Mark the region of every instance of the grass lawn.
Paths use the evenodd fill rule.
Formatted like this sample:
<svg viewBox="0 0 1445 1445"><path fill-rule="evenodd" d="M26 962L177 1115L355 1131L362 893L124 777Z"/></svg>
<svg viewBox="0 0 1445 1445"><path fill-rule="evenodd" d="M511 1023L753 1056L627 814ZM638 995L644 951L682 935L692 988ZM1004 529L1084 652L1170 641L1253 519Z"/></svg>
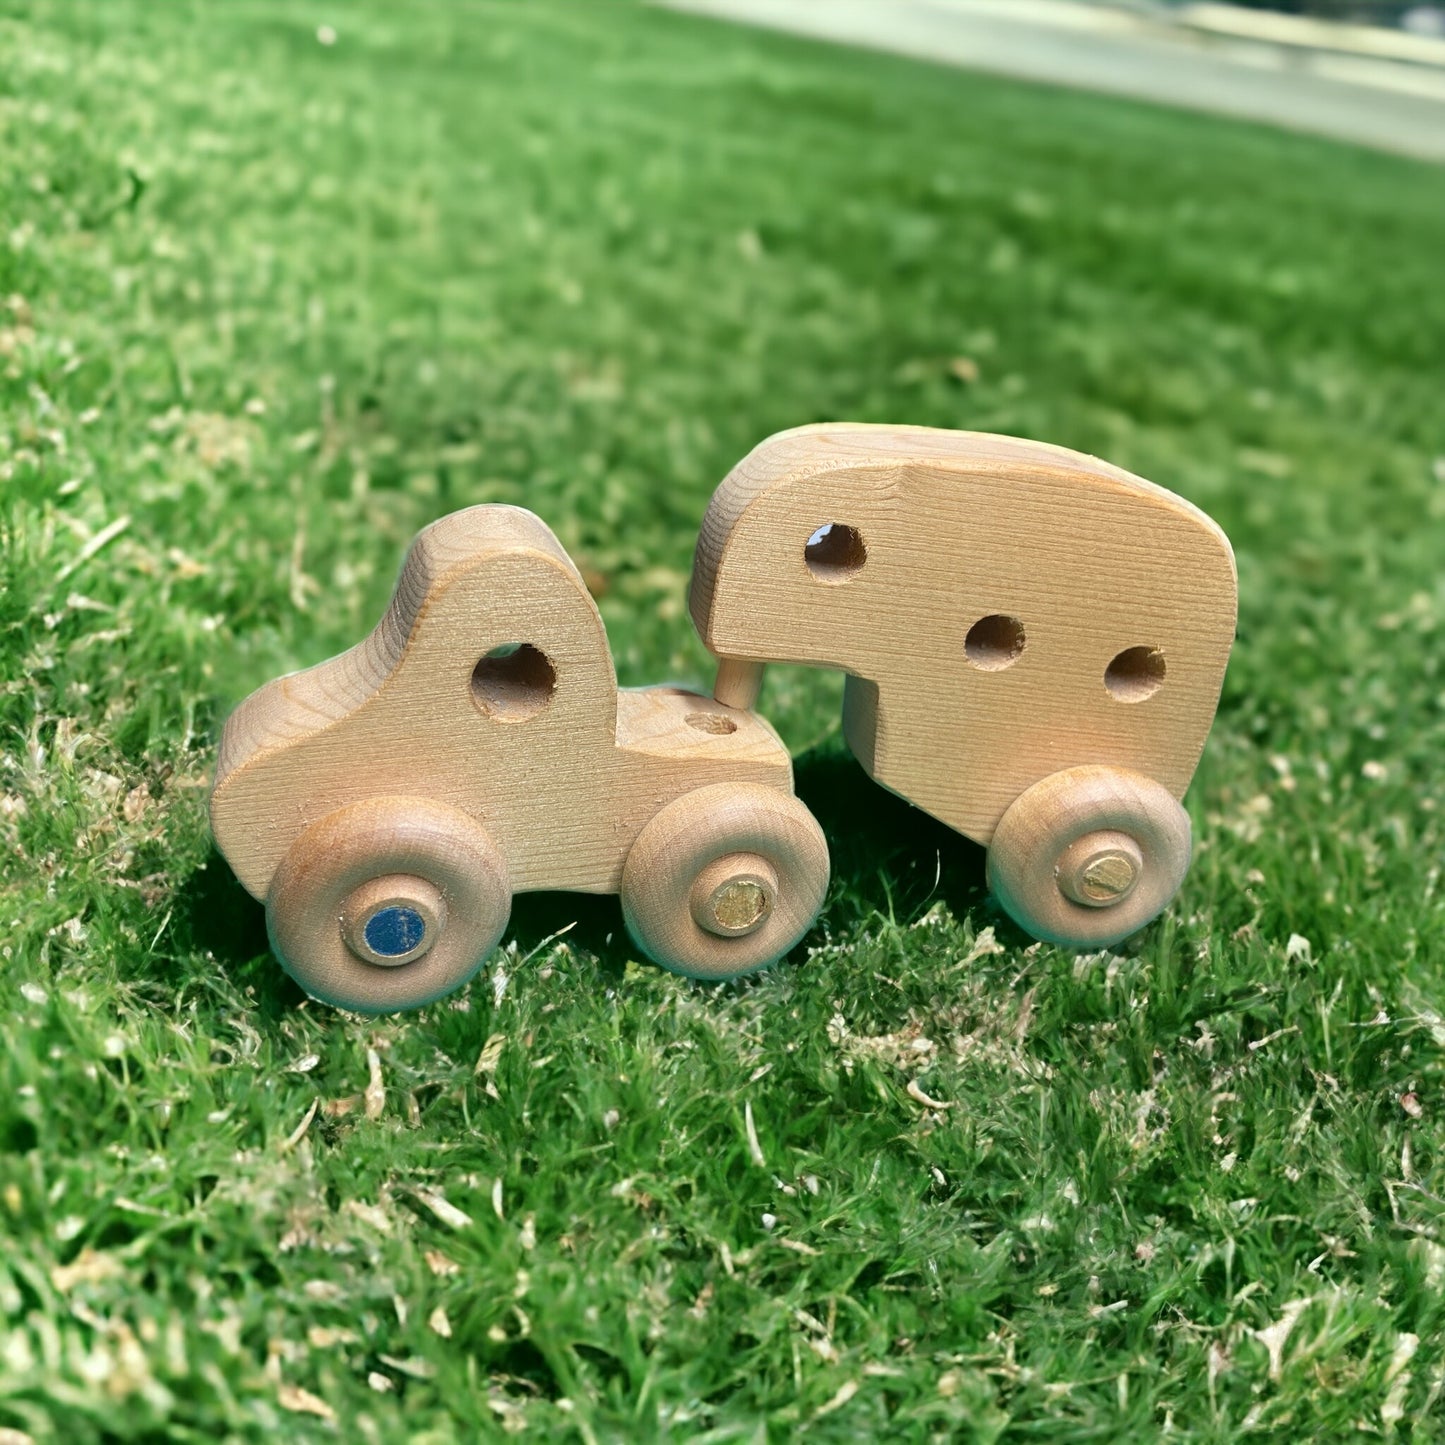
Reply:
<svg viewBox="0 0 1445 1445"><path fill-rule="evenodd" d="M564 1441L1445 1439L1445 404L1445 172L1294 136L826 48L607 2L0 0L0 1443L287 1439L449 1443L522 1432ZM378 617L411 533L446 510L487 499L524 503L548 518L598 591L624 683L710 676L682 606L694 532L714 483L756 440L785 425L836 417L1003 430L1094 451L1189 495L1221 521L1239 550L1242 622L1218 723L1189 803L1199 844L1194 872L1167 917L1116 955L1077 957L1026 940L986 900L981 852L867 783L837 737L838 678L779 672L762 704L796 750L799 789L829 830L836 878L821 924L795 959L744 985L705 988L633 960L614 899L520 898L507 944L467 992L415 1015L366 1021L308 1002L268 956L262 914L210 848L204 802L221 718L253 686L353 643Z"/></svg>

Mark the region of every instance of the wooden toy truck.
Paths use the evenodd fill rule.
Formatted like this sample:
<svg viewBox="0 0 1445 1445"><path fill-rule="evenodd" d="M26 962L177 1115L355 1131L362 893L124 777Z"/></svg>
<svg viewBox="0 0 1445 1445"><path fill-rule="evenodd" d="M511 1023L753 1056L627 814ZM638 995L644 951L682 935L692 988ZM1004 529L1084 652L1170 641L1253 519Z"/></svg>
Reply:
<svg viewBox="0 0 1445 1445"><path fill-rule="evenodd" d="M690 604L699 634L721 661L715 695L738 709L753 706L765 661L820 665L846 671L844 734L871 776L988 849L988 880L1004 908L1033 935L1075 947L1107 947L1144 926L1169 903L1189 866L1191 827L1179 801L1192 778L1215 712L1235 628L1236 580L1231 547L1221 530L1199 510L1163 489L1088 456L1031 441L913 427L822 425L781 433L760 444L721 484L707 509L696 553Z"/></svg>
<svg viewBox="0 0 1445 1445"><path fill-rule="evenodd" d="M225 727L211 803L214 837L244 886L265 903L271 943L288 971L313 995L353 1010L378 1011L416 1006L451 992L474 972L506 928L513 892L552 889L621 894L624 917L641 949L666 966L701 977L729 977L774 960L797 942L819 912L828 880L828 851L815 819L793 795L790 755L770 727L752 714L670 686L619 691L601 618L578 573L550 530L533 514L514 507L478 506L437 521L415 540L386 617L366 640L338 658L268 684L238 706Z"/></svg>

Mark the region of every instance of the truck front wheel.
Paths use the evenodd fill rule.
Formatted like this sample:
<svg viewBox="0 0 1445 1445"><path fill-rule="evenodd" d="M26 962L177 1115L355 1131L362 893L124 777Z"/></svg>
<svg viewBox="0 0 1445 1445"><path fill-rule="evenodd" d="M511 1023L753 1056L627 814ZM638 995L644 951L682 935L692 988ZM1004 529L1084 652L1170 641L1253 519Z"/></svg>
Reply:
<svg viewBox="0 0 1445 1445"><path fill-rule="evenodd" d="M466 814L433 800L383 796L343 807L311 825L291 846L273 878L267 895L267 921L273 949L285 968L307 992L333 1005L360 1012L379 1013L421 1006L454 991L473 975L501 936L510 915L511 892L504 860L484 830Z"/></svg>

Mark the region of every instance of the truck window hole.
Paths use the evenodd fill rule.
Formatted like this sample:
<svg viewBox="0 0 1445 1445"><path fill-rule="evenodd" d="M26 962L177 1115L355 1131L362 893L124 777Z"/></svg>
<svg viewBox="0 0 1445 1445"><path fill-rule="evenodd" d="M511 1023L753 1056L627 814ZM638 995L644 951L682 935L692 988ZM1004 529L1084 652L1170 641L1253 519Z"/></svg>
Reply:
<svg viewBox="0 0 1445 1445"><path fill-rule="evenodd" d="M554 666L542 651L530 643L507 643L491 649L475 666L471 680L471 689L475 703L488 716L507 721L520 721L533 717L548 705L555 689L556 677Z"/></svg>
<svg viewBox="0 0 1445 1445"><path fill-rule="evenodd" d="M1145 700L1158 691L1165 678L1165 658L1161 649L1145 646L1135 646L1120 652L1109 664L1104 677L1105 687L1118 702L1137 703Z"/></svg>
<svg viewBox="0 0 1445 1445"><path fill-rule="evenodd" d="M861 533L856 529L843 523L834 522L824 524L816 529L809 538L805 548L805 560L811 574L820 581L831 583L847 581L862 568L866 560L867 550Z"/></svg>
<svg viewBox="0 0 1445 1445"><path fill-rule="evenodd" d="M965 639L965 652L968 662L976 668L986 671L999 671L1011 666L1023 653L1026 642L1025 630L1019 619L1001 614L992 614L979 619L970 629Z"/></svg>

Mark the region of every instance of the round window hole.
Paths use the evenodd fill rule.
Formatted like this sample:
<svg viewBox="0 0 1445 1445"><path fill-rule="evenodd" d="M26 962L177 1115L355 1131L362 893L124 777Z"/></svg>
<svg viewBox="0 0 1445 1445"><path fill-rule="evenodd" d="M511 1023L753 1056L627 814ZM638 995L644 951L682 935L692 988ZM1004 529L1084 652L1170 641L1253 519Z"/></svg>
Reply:
<svg viewBox="0 0 1445 1445"><path fill-rule="evenodd" d="M833 522L818 527L809 538L805 548L805 560L810 573L821 582L833 583L847 581L863 567L867 556L867 550L861 532L843 523Z"/></svg>
<svg viewBox="0 0 1445 1445"><path fill-rule="evenodd" d="M965 652L968 662L977 669L985 671L999 671L1007 668L1017 661L1024 651L1026 638L1022 623L1016 618L1001 614L992 614L979 619L970 629L965 639Z"/></svg>
<svg viewBox="0 0 1445 1445"><path fill-rule="evenodd" d="M492 649L477 664L472 674L471 687L474 700L486 715L507 721L520 721L533 717L544 709L551 700L556 684L555 670L547 656L531 643L508 643Z"/></svg>
<svg viewBox="0 0 1445 1445"><path fill-rule="evenodd" d="M733 719L718 713L697 712L686 715L685 721L690 727L705 733L718 736L732 734L737 731L737 724Z"/></svg>
<svg viewBox="0 0 1445 1445"><path fill-rule="evenodd" d="M1158 691L1165 678L1165 658L1161 649L1145 646L1136 646L1120 652L1109 664L1104 677L1105 687L1117 701L1128 703L1142 702Z"/></svg>

